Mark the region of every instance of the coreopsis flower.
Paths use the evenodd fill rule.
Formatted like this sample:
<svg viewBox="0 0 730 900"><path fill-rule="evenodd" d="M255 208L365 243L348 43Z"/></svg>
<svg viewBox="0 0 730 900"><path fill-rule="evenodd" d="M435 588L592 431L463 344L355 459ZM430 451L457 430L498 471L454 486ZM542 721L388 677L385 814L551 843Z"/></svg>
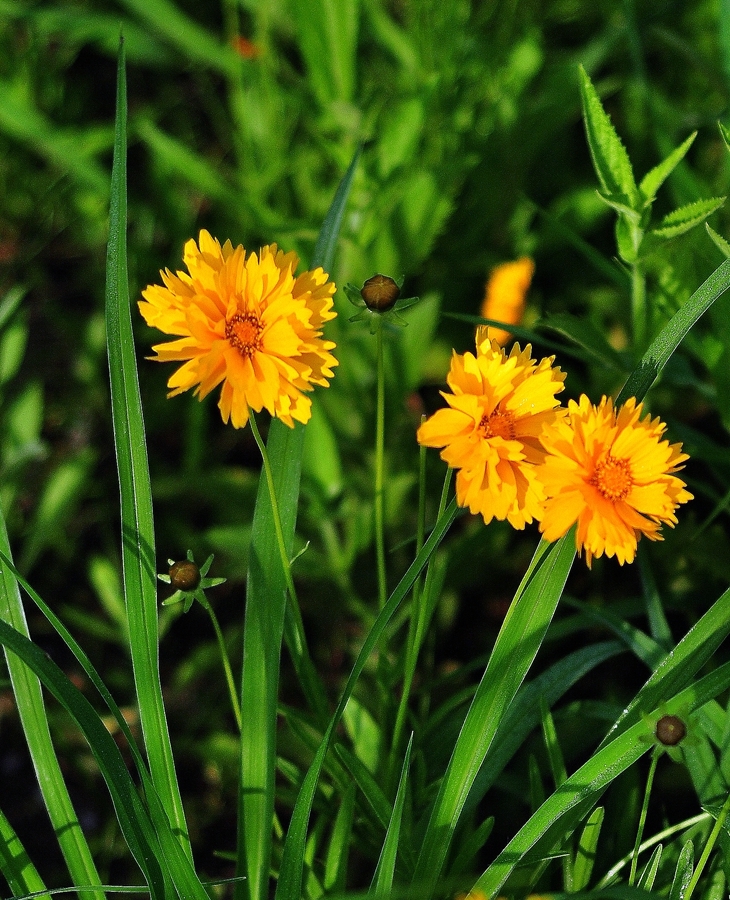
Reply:
<svg viewBox="0 0 730 900"><path fill-rule="evenodd" d="M681 444L671 444L662 438L666 427L658 418L642 417L642 404L631 398L617 411L611 399L605 397L595 407L584 394L578 402L570 401L566 416L546 427L542 437L547 456L537 472L547 496L540 528L548 542L560 538L577 522L576 544L579 551L584 550L589 568L594 557L615 556L621 564L634 561L638 539L643 535L652 540L661 540L660 526L676 524L675 509L692 498L683 481L674 474L688 457L681 450Z"/></svg>
<svg viewBox="0 0 730 900"><path fill-rule="evenodd" d="M534 263L528 256L517 260L500 264L493 269L486 284L485 295L481 308L481 317L518 326L523 317L526 301L526 297L534 272ZM508 331L492 327L490 334L500 345L504 345L511 337Z"/></svg>
<svg viewBox="0 0 730 900"><path fill-rule="evenodd" d="M541 516L544 493L535 473L545 454L539 439L542 429L559 415L556 394L563 389L565 374L553 366L554 357L544 358L539 363L532 359L530 344L523 350L516 344L508 355L489 335L487 327L481 326L476 331L476 353L454 354L447 381L452 393L442 393L449 406L436 412L418 430L417 439L423 446L442 447L441 457L453 468L458 469L456 480L457 502L489 523L492 519L507 520L518 530Z"/></svg>
<svg viewBox="0 0 730 900"><path fill-rule="evenodd" d="M150 285L142 292L144 299L138 306L148 324L179 339L153 346L157 361L184 361L168 380L171 397L193 387L200 400L221 384L219 407L224 423L230 419L235 428L246 426L250 410L266 410L293 428L294 420L306 423L311 415L311 400L304 394L317 385L327 386L337 362L330 352L336 344L322 338L321 326L336 315L332 309L335 287L321 267L295 277L294 273L299 261L295 252L283 253L275 243L247 256L243 246L233 247L229 240L223 246L206 231L201 230L198 244L192 239L185 244L184 261L189 273L161 271L163 285Z"/></svg>

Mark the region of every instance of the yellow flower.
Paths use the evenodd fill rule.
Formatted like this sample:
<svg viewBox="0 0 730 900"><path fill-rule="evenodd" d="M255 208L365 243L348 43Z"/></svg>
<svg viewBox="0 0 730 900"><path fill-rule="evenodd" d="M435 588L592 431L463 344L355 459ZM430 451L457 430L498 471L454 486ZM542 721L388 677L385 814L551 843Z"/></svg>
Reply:
<svg viewBox="0 0 730 900"><path fill-rule="evenodd" d="M476 331L476 354L453 355L448 381L452 394L442 393L450 407L438 411L419 427L417 438L422 445L445 448L440 455L451 467L459 469L456 480L457 502L482 515L486 524L493 518L508 521L518 529L540 517L545 493L535 475L537 464L543 461L544 453L539 438L543 427L558 415L556 394L563 388L564 373L552 366L554 357L543 359L538 363L530 357L530 345L523 351L515 344L508 356L489 335L487 327L481 326Z"/></svg>
<svg viewBox="0 0 730 900"><path fill-rule="evenodd" d="M677 520L674 513L678 505L692 499L683 481L674 475L688 457L681 450L681 446L661 439L666 427L658 418L642 417L642 405L632 397L617 411L611 399L604 397L596 408L584 394L578 402L570 401L567 416L546 427L542 439L547 455L537 474L545 488L547 499L540 527L547 541L558 540L577 522L576 543L579 552L584 548L589 568L594 557L615 556L621 564L634 561L638 539L642 534L653 540L661 540L660 528L663 523L673 527Z"/></svg>
<svg viewBox="0 0 730 900"><path fill-rule="evenodd" d="M321 267L294 277L299 260L294 252L284 253L274 243L246 256L244 248L227 241L223 246L206 231L201 230L198 244L191 238L184 247L184 261L189 273L161 271L163 285L148 285L138 306L148 324L180 339L154 346L157 361L185 361L169 379L170 397L192 388L201 400L221 383L219 406L224 423L230 419L236 429L246 425L250 410L266 410L293 428L294 420L305 423L311 417L311 400L301 392L312 391L315 384L326 386L338 361L329 352L336 344L322 338L321 325L335 316L332 299L335 287Z"/></svg>
<svg viewBox="0 0 730 900"><path fill-rule="evenodd" d="M509 324L519 324L523 317L527 294L534 272L534 262L527 256L518 260L501 264L493 269L487 282L481 312L482 317L499 321ZM500 345L504 345L511 337L510 333L502 329L492 328L489 333Z"/></svg>

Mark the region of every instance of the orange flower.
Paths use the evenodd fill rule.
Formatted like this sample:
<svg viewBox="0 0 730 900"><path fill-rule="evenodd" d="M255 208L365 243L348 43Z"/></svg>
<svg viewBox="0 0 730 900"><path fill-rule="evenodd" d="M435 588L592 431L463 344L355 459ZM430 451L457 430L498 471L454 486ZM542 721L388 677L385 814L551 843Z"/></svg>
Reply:
<svg viewBox="0 0 730 900"><path fill-rule="evenodd" d="M567 416L546 427L541 438L547 454L543 465L538 468L538 477L544 486L547 498L540 528L548 542L561 538L577 521L576 544L579 551L584 549L589 568L594 557L615 556L621 564L634 561L638 539L644 534L651 540L661 540L661 524L676 525L674 512L678 505L692 499L683 481L674 475L688 457L681 450L681 446L661 439L666 427L658 418L642 417L642 405L632 397L617 411L611 399L604 397L596 408L584 394L578 402L570 401Z"/></svg>
<svg viewBox="0 0 730 900"><path fill-rule="evenodd" d="M223 246L204 229L199 235L199 246L191 238L184 247L184 261L190 273L161 271L163 285L148 285L138 306L148 324L180 339L154 346L158 361L185 361L169 378L170 397L192 388L201 400L221 383L222 387L218 405L225 423L230 419L236 429L246 425L250 408L258 412L264 408L293 428L294 420L305 423L311 417L311 400L302 393L311 391L316 383L327 387L337 361L329 352L336 345L322 338L321 325L334 317L332 298L335 287L321 267L294 277L299 258L293 252L283 253L275 243L247 256L241 244L234 249L229 240Z"/></svg>
<svg viewBox="0 0 730 900"><path fill-rule="evenodd" d="M485 295L480 312L481 317L515 325L519 324L523 317L526 301L526 297L534 272L534 263L529 257L523 257L518 260L497 265L492 271L486 285ZM503 346L511 337L510 332L492 327L489 335Z"/></svg>
<svg viewBox="0 0 730 900"><path fill-rule="evenodd" d="M537 464L543 461L544 453L539 437L543 427L558 415L556 394L563 388L564 373L552 366L554 356L538 362L530 358L531 346L522 351L515 344L508 356L490 336L485 325L476 331L476 354L453 355L448 381L452 394L442 393L450 407L438 411L419 427L417 438L422 445L445 448L440 455L451 467L459 469L456 480L457 502L482 515L486 524L492 519L507 520L518 530L541 516L544 495L542 486L536 477Z"/></svg>

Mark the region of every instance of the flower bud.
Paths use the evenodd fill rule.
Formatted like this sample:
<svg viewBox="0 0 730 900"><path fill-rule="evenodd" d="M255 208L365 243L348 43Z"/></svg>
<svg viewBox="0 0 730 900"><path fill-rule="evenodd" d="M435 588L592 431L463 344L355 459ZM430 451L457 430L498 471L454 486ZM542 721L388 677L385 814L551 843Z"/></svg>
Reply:
<svg viewBox="0 0 730 900"><path fill-rule="evenodd" d="M680 743L686 735L687 731L685 723L677 715L663 715L657 722L655 731L655 735L658 741L665 746L673 747Z"/></svg>
<svg viewBox="0 0 730 900"><path fill-rule="evenodd" d="M365 281L360 293L368 309L380 312L386 312L394 306L400 295L400 289L395 280L388 276L377 274Z"/></svg>
<svg viewBox="0 0 730 900"><path fill-rule="evenodd" d="M201 579L201 574L199 568L194 562L187 560L176 562L169 568L170 583L174 589L184 591L193 591L199 586Z"/></svg>

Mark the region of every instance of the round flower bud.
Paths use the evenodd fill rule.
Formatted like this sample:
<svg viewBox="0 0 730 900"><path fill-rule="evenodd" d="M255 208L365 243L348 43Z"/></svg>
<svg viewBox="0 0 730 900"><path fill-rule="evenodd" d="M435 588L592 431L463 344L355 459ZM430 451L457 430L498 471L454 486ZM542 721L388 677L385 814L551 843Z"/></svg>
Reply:
<svg viewBox="0 0 730 900"><path fill-rule="evenodd" d="M687 731L685 723L677 715L665 715L657 721L655 732L655 736L660 743L666 746L675 746L681 742L686 735Z"/></svg>
<svg viewBox="0 0 730 900"><path fill-rule="evenodd" d="M193 591L199 586L201 579L201 574L199 568L194 562L187 560L176 562L169 568L170 583L174 589L184 591Z"/></svg>
<svg viewBox="0 0 730 900"><path fill-rule="evenodd" d="M377 273L365 282L360 292L367 307L371 310L379 312L386 312L394 306L400 295L400 289L393 278Z"/></svg>

